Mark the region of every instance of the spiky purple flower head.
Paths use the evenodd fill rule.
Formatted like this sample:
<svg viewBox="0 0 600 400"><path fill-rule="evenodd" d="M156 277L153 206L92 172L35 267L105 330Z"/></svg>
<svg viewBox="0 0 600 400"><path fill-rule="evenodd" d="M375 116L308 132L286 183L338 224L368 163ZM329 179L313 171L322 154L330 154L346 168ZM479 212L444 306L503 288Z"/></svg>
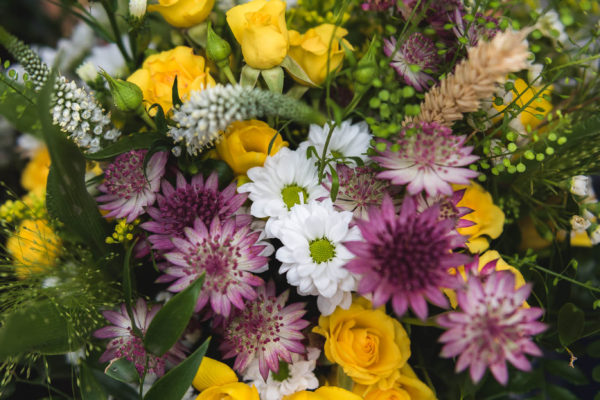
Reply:
<svg viewBox="0 0 600 400"><path fill-rule="evenodd" d="M212 311L226 317L230 314L232 304L239 309L245 308L244 300L253 300L257 297L254 287L264 284L263 280L252 273L264 272L268 267L268 256L273 250L265 254L268 245L259 243L260 231L252 232L249 224L238 226L233 217L222 221L216 216L208 226L198 217L194 223L194 228L184 227L185 238L173 238L174 251L164 255L169 264L165 270L165 274L159 278L157 282L168 282L175 281L167 290L174 292L179 292L187 287L204 273L206 274L203 288L197 302L196 311L202 309L210 299Z"/></svg>
<svg viewBox="0 0 600 400"><path fill-rule="evenodd" d="M237 211L247 198L247 194L236 194L236 183L229 184L222 192L218 187L218 177L216 173L211 174L205 181L201 173L192 178L189 184L179 171L177 175L175 189L166 179L161 182L161 193L157 195L157 207L148 208L148 213L153 220L139 225L144 229L154 234L148 237L154 248L160 250L169 250L173 248L172 237L180 238L184 236L184 228L193 226L195 221L198 217L208 227L215 216L224 219L229 217ZM250 216L246 216L242 222L249 221Z"/></svg>
<svg viewBox="0 0 600 400"><path fill-rule="evenodd" d="M101 209L110 211L105 217L127 218L128 224L145 212L145 208L153 204L160 186L160 180L164 174L168 156L167 152L158 152L152 155L147 164L146 174L144 171L144 159L148 150L132 150L118 156L104 171L104 182L97 187L103 194L95 199L106 204L99 205Z"/></svg>
<svg viewBox="0 0 600 400"><path fill-rule="evenodd" d="M452 195L451 183L469 185L469 180L478 176L477 172L464 167L476 161L479 157L471 154L473 146L463 146L467 136L453 136L451 129L434 122L419 122L409 124L403 128L393 142L381 139L377 142L386 144L386 149L371 159L378 162L387 170L377 174L378 178L389 179L393 184L400 185L408 184L407 189L412 196L425 190L429 196L435 196L439 194Z"/></svg>
<svg viewBox="0 0 600 400"><path fill-rule="evenodd" d="M437 70L439 59L435 46L432 40L420 33L413 33L400 45L394 37L384 40L384 51L387 56L392 58L390 64L403 79L405 82L421 92L427 90L434 80L429 74Z"/></svg>
<svg viewBox="0 0 600 400"><path fill-rule="evenodd" d="M366 0L361 6L364 11L385 11L396 6L397 0Z"/></svg>
<svg viewBox="0 0 600 400"><path fill-rule="evenodd" d="M103 314L106 319L113 324L100 329L94 332L94 336L101 339L112 338L107 345L107 350L100 356L99 362L105 362L123 358L133 363L141 377L145 373L153 373L158 376L163 376L167 363L174 365L179 364L185 357L185 347L180 342L176 342L174 346L166 353L160 357L147 352L143 344L143 338L136 335L124 304L122 304L119 311L104 311ZM145 301L139 297L132 311L136 327L145 335L151 322L162 306L156 304L149 310Z"/></svg>
<svg viewBox="0 0 600 400"><path fill-rule="evenodd" d="M259 288L256 300L250 303L242 310L235 310L225 327L224 340L220 347L224 354L224 358L236 357L233 368L241 374L254 359L258 359L259 371L266 382L270 370L278 373L280 359L292 364L291 353L305 353L305 347L302 343L304 336L301 330L308 326L309 322L301 318L305 314L304 303L294 303L285 307L289 294L289 289L276 297L274 281L269 281L266 285Z"/></svg>
<svg viewBox="0 0 600 400"><path fill-rule="evenodd" d="M473 226L475 222L461 218L473 212L473 209L466 207L459 207L458 204L463 197L466 189L461 189L453 192L452 196L449 197L445 195L437 195L433 197L420 195L416 197L417 203L417 208L418 212L422 212L427 208L432 206L438 204L440 208L439 220L445 220L447 219L456 221L455 228L463 228Z"/></svg>
<svg viewBox="0 0 600 400"><path fill-rule="evenodd" d="M428 312L426 298L434 304L444 308L448 308L448 302L440 288L451 288L457 285L456 278L449 274L449 269L463 264L470 259L465 254L452 253L451 250L463 245L466 239L454 231L455 222L451 220L439 220L440 209L438 205L428 208L421 213L417 212L415 200L409 196L405 197L398 215L391 198L386 195L383 200L381 208L370 208L367 220L358 220L357 224L365 240L346 242L344 246L357 257L345 265L347 269L361 275L357 290L361 294L373 294L373 307L379 307L391 299L394 311L400 316L404 314L409 306L419 318L426 319Z"/></svg>
<svg viewBox="0 0 600 400"><path fill-rule="evenodd" d="M547 327L537 319L544 313L541 308L527 308L521 307L532 289L529 283L515 290L515 279L512 273L505 271L497 271L486 275L485 281L474 275L470 276L465 287L457 293L458 304L461 310L440 315L437 319L438 324L448 329L440 338L440 342L445 343L441 353L442 357L454 357L459 355L455 371L460 372L470 366L470 376L474 382L479 382L488 366L497 381L504 385L508 380L506 361L512 363L516 368L527 371L531 369L531 365L524 354L540 356L541 352L531 339L533 335L543 332Z"/></svg>

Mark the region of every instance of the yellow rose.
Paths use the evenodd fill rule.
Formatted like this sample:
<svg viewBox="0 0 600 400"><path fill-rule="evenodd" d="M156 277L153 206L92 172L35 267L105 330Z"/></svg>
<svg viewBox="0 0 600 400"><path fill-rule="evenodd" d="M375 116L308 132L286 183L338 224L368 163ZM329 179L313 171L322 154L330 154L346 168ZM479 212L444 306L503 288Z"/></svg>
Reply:
<svg viewBox="0 0 600 400"><path fill-rule="evenodd" d="M222 399L231 400L260 400L258 392L255 386L251 386L245 383L237 382L218 386L214 386L203 391L195 400L224 400Z"/></svg>
<svg viewBox="0 0 600 400"><path fill-rule="evenodd" d="M6 245L7 252L15 259L15 272L20 279L23 279L34 273L42 272L53 266L60 253L61 240L53 231L45 220L24 220L20 225L14 235L8 238Z"/></svg>
<svg viewBox="0 0 600 400"><path fill-rule="evenodd" d="M195 400L260 400L256 387L243 383L239 382L236 374L228 365L208 357L204 357L196 374L192 383L195 388L201 392Z"/></svg>
<svg viewBox="0 0 600 400"><path fill-rule="evenodd" d="M489 241L488 237L494 239L500 236L503 230L505 218L503 211L493 203L492 196L479 185L473 182L469 186L459 185L453 185L454 190L466 189L462 198L457 204L458 207L467 207L474 211L461 218L476 223L470 227L458 228L457 230L460 234L468 237L467 246L471 253L479 253L485 251L489 246Z"/></svg>
<svg viewBox="0 0 600 400"><path fill-rule="evenodd" d="M282 400L362 400L361 397L349 391L342 388L331 386L324 386L319 388L313 392L309 391L302 391L283 397Z"/></svg>
<svg viewBox="0 0 600 400"><path fill-rule="evenodd" d="M249 66L258 69L269 69L279 65L287 55L289 46L288 39L288 33L285 18L286 3L280 0L255 0L232 8L226 13L228 23L236 39L241 46L244 59Z"/></svg>
<svg viewBox="0 0 600 400"><path fill-rule="evenodd" d="M43 195L45 192L47 179L51 162L49 153L47 147L44 146L36 151L36 152L23 171L21 178L21 187L38 195Z"/></svg>
<svg viewBox="0 0 600 400"><path fill-rule="evenodd" d="M365 400L435 400L436 396L430 388L418 378L410 366L406 363L400 371L400 375L392 388L383 390L377 387L369 386L357 385L353 388L353 392L359 395Z"/></svg>
<svg viewBox="0 0 600 400"><path fill-rule="evenodd" d="M311 29L310 29L303 35L296 31L292 30L289 31L289 39L290 43L289 56L300 65L314 84L319 85L323 83L330 72L341 68L345 53L341 43L352 50L352 47L343 37L349 33L346 29L330 24L323 24ZM326 67L329 59L329 69ZM306 84L306 82L299 82Z"/></svg>
<svg viewBox="0 0 600 400"><path fill-rule="evenodd" d="M143 63L142 68L133 73L127 80L139 86L143 93L143 97L147 108L156 103L160 104L166 114L172 107L172 88L176 75L178 82L178 92L181 99L185 100L191 91L201 90L206 87L215 85L215 81L209 73L209 69L205 67L205 59L201 56L194 55L191 47L179 46L174 49L149 56Z"/></svg>
<svg viewBox="0 0 600 400"><path fill-rule="evenodd" d="M410 341L405 330L397 320L387 315L384 308L372 309L371 303L363 298L356 298L348 310L344 310L338 307L330 316L320 316L319 325L312 330L325 337L326 341L324 347L326 357L332 362L339 364L347 375L353 379L356 383L364 385L372 385L376 384L383 389L390 388L397 376L397 372L406 362L410 355Z"/></svg>
<svg viewBox="0 0 600 400"><path fill-rule="evenodd" d="M220 142L216 145L216 149L220 158L228 164L236 175L244 175L249 168L263 165L265 161L271 140L275 137L270 154L271 156L278 152L282 147L287 146L287 142L283 141L278 132L262 121L254 120L247 121L238 121L231 124L227 129Z"/></svg>
<svg viewBox="0 0 600 400"><path fill-rule="evenodd" d="M148 11L151 12L158 11L170 25L181 28L188 28L201 23L208 17L214 5L215 0L158 0L160 4L148 5Z"/></svg>

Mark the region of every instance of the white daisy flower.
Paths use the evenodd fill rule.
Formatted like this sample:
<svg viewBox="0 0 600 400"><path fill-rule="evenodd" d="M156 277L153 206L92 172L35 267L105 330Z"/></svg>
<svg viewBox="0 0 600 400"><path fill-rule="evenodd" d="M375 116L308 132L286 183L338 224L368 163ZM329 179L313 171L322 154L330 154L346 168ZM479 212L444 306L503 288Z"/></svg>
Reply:
<svg viewBox="0 0 600 400"><path fill-rule="evenodd" d="M320 350L316 348L308 347L306 356L292 353L292 363L286 364L283 371L281 365L275 379L271 371L266 382L261 376L258 365L258 360L256 359L250 364L244 373L243 380L256 387L259 393L261 400L280 400L285 396L304 390L316 389L319 385L318 379L313 372L316 366L316 362L320 354Z"/></svg>
<svg viewBox="0 0 600 400"><path fill-rule="evenodd" d="M339 212L334 209L330 198L320 202L314 202L294 206L288 214L271 222L271 233L282 242L283 246L276 252L276 257L282 264L278 273L286 275L289 284L297 287L298 294L318 296L317 303L320 312L324 315L332 314L336 306L347 308L351 305L351 292L356 290L357 278L343 266L355 256L342 244L346 241L357 241L363 239L357 226L348 227L354 215L348 211Z"/></svg>
<svg viewBox="0 0 600 400"><path fill-rule="evenodd" d="M319 184L317 176L317 169L313 162L307 159L303 153L291 151L287 148L282 148L278 153L271 157L267 157L263 167L255 167L248 170L247 175L252 182L245 184L238 188L238 192L248 192L252 203L250 211L253 216L258 218L273 217L277 218L286 215L293 206L328 196L328 192ZM267 225L266 232L269 237L269 223Z"/></svg>
<svg viewBox="0 0 600 400"><path fill-rule="evenodd" d="M351 120L346 120L333 130L328 147L327 157L357 157L365 162L368 158L366 154L369 147L372 136L369 131L368 123L362 121L353 125ZM331 127L327 123L322 127L313 123L310 127L307 140L301 143L299 147L298 152L305 154L308 147L314 146L319 156L321 156ZM347 165L356 165L355 161L348 159Z"/></svg>

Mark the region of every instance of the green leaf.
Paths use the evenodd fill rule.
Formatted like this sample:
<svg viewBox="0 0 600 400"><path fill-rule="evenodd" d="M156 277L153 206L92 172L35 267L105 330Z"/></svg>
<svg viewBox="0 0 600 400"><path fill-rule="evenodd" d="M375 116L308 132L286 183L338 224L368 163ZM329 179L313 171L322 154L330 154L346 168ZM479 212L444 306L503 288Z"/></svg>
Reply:
<svg viewBox="0 0 600 400"><path fill-rule="evenodd" d="M199 169L202 173L205 178L209 176L211 173L216 172L218 177L219 185L220 189L224 189L228 185L231 183L234 177L233 171L225 161L212 159L207 159L202 162Z"/></svg>
<svg viewBox="0 0 600 400"><path fill-rule="evenodd" d="M567 346L580 338L584 328L584 323L585 317L584 312L572 303L566 303L560 308L558 315L558 330L560 342L563 346Z"/></svg>
<svg viewBox="0 0 600 400"><path fill-rule="evenodd" d="M110 253L105 240L110 231L106 222L102 217L95 201L87 191L85 183L85 159L77 147L64 136L66 135L53 125L48 111L56 73L53 72L42 89L39 98L39 115L42 125L42 132L50 154L51 165L47 183L47 208L50 215L63 223L65 230L81 239L91 250L95 258L100 259Z"/></svg>
<svg viewBox="0 0 600 400"><path fill-rule="evenodd" d="M596 382L600 382L600 365L597 366L596 365L592 371L592 377Z"/></svg>
<svg viewBox="0 0 600 400"><path fill-rule="evenodd" d="M95 377L92 371L86 364L82 364L80 371L80 388L81 396L82 400L106 400L108 397L102 386Z"/></svg>
<svg viewBox="0 0 600 400"><path fill-rule="evenodd" d="M339 189L339 178L336 169L333 165L330 164L329 167L330 169L332 182L331 187L331 198L334 203L336 199Z"/></svg>
<svg viewBox="0 0 600 400"><path fill-rule="evenodd" d="M157 109L156 113L153 118L159 133L163 134L164 135L168 131L168 127L164 111L161 105L157 103L154 103L148 110L148 114L153 108Z"/></svg>
<svg viewBox="0 0 600 400"><path fill-rule="evenodd" d="M307 86L295 84L295 85L290 88L286 93L286 97L287 96L294 98L298 100L309 90L309 87Z"/></svg>
<svg viewBox="0 0 600 400"><path fill-rule="evenodd" d="M131 150L148 149L156 142L166 139L164 135L153 132L140 132L121 138L118 142L114 143L95 153L85 155L86 158L92 160L103 160L110 159L116 156Z"/></svg>
<svg viewBox="0 0 600 400"><path fill-rule="evenodd" d="M598 341L593 342L587 347L586 351L589 356L596 358L600 358L600 340L596 340Z"/></svg>
<svg viewBox="0 0 600 400"><path fill-rule="evenodd" d="M11 79L3 75L0 78L0 115L4 116L18 131L30 133L40 137L41 135L41 126L36 108L35 100L37 96L32 89L20 84Z"/></svg>
<svg viewBox="0 0 600 400"><path fill-rule="evenodd" d="M106 391L117 399L122 400L139 400L139 396L133 388L126 384L116 380L107 375L100 370L93 368L89 368L95 378Z"/></svg>
<svg viewBox="0 0 600 400"><path fill-rule="evenodd" d="M575 385L584 385L588 383L588 380L580 369L576 367L569 366L568 360L550 360L543 363L548 372L556 376L566 380L571 383Z"/></svg>
<svg viewBox="0 0 600 400"><path fill-rule="evenodd" d="M256 85L260 72L260 70L253 68L248 65L243 65L241 72L240 81L240 85L252 88Z"/></svg>
<svg viewBox="0 0 600 400"><path fill-rule="evenodd" d="M178 91L178 79L176 75L175 77L172 88L172 103L174 108L175 108L183 104L179 96Z"/></svg>
<svg viewBox="0 0 600 400"><path fill-rule="evenodd" d="M139 378L138 372L134 365L129 361L123 358L117 359L110 362L105 371L105 374L121 382L128 383L136 382Z"/></svg>
<svg viewBox="0 0 600 400"><path fill-rule="evenodd" d="M270 69L261 70L261 74L267 85L270 91L280 94L283 92L284 78L284 73L281 67L278 66Z"/></svg>
<svg viewBox="0 0 600 400"><path fill-rule="evenodd" d="M14 356L26 352L36 351L47 354L56 354L65 353L79 347L81 343L71 343L70 339L68 322L60 313L57 307L47 299L23 304L16 311L4 316L0 330L0 359L4 359L9 356Z"/></svg>
<svg viewBox="0 0 600 400"><path fill-rule="evenodd" d="M299 64L289 56L286 56L281 65L284 68L294 77L308 85L315 87L320 87L312 81L308 75L302 68Z"/></svg>
<svg viewBox="0 0 600 400"><path fill-rule="evenodd" d="M580 400L580 398L567 389L563 387L555 385L549 385L546 387L546 391L548 399L573 400Z"/></svg>
<svg viewBox="0 0 600 400"><path fill-rule="evenodd" d="M208 347L210 341L210 337L191 355L180 364L171 370L155 383L150 389L144 397L144 400L178 400L182 398L189 387L190 387Z"/></svg>
<svg viewBox="0 0 600 400"><path fill-rule="evenodd" d="M187 326L192 315L205 278L203 274L187 288L176 295L161 308L150 324L144 338L144 347L149 351L157 356L161 356L169 350L181 336Z"/></svg>

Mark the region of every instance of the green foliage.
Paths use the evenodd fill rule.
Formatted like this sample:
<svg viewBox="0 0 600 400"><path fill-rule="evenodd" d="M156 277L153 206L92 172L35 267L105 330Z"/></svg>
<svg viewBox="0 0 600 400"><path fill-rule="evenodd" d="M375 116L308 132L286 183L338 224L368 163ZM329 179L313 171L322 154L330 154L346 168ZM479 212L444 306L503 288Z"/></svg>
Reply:
<svg viewBox="0 0 600 400"><path fill-rule="evenodd" d="M0 115L4 116L18 131L33 134L39 137L41 136L41 124L36 109L36 97L32 88L27 84L23 85L19 83L14 79L3 74L0 74Z"/></svg>

